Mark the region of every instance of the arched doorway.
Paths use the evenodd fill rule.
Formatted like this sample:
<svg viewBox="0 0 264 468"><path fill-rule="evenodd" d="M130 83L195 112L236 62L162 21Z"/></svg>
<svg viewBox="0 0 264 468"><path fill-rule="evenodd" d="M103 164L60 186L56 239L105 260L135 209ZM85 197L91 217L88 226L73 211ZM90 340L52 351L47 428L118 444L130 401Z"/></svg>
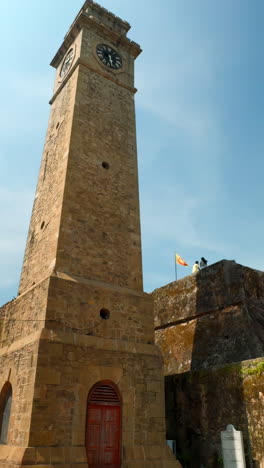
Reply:
<svg viewBox="0 0 264 468"><path fill-rule="evenodd" d="M110 381L101 381L94 385L88 395L86 426L86 449L89 468L121 468L121 411L122 405L120 392L115 384Z"/></svg>

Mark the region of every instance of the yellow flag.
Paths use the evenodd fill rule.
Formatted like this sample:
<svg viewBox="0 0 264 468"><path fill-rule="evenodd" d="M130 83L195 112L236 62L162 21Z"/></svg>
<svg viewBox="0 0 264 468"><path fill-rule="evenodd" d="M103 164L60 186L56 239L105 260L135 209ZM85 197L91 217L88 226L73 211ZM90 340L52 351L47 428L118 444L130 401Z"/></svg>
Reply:
<svg viewBox="0 0 264 468"><path fill-rule="evenodd" d="M188 264L184 261L186 260L184 260L179 256L181 255L175 254L176 258L176 262L181 265L184 266L188 266Z"/></svg>

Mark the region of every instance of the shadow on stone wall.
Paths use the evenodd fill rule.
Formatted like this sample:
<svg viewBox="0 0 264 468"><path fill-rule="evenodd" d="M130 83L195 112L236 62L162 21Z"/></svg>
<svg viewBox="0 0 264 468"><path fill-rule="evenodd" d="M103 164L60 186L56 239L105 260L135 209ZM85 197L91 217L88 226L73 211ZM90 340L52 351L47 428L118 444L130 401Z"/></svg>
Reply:
<svg viewBox="0 0 264 468"><path fill-rule="evenodd" d="M263 438L264 428L263 412L264 406L264 362L262 358L253 360L205 369L201 369L176 375L165 376L167 433L167 438L176 440L176 446L177 456L184 468L213 468L223 466L221 450L220 432L226 429L227 424L231 423L239 430L243 431L247 468L262 468L264 459L264 442Z"/></svg>
<svg viewBox="0 0 264 468"><path fill-rule="evenodd" d="M196 275L192 275L154 291L156 341L163 353L165 369L167 439L176 440L177 455L184 468L213 468L223 466L220 433L230 424L243 433L247 468L264 468L264 362L263 358L264 352L264 273L256 271L230 261L223 260L202 270Z"/></svg>
<svg viewBox="0 0 264 468"><path fill-rule="evenodd" d="M234 268L232 268L233 275L229 275L227 270L220 273L224 275L221 281L214 285L215 277L210 278L210 271L205 269L197 275L196 313L201 315L196 322L191 363L191 372L188 383L183 378L178 389L177 399L186 404L186 391L188 395L188 411L183 415L184 421L178 421L177 436L177 446L181 448L184 463L187 468L199 468L203 466L207 468L218 467L222 465L222 458L220 446L220 434L228 424L233 424L236 429L243 432L244 444L247 463L247 468L253 468L246 410L245 404L241 366L238 362L235 366L235 373L233 366L225 366L221 372L207 372L213 366L227 362L241 361L247 353L248 344L247 343L248 331L243 309L241 305L241 269L234 276ZM202 315L206 310L213 313ZM187 392L186 384L191 391ZM241 314L243 320L238 320ZM188 453L191 457L188 462Z"/></svg>
<svg viewBox="0 0 264 468"><path fill-rule="evenodd" d="M264 282L254 270L249 269L230 261L223 261L202 270L196 276L196 321L191 360L191 370L254 359L263 356L264 346Z"/></svg>
<svg viewBox="0 0 264 468"><path fill-rule="evenodd" d="M247 468L252 468L260 466L257 461L253 462L249 429L248 413L245 400L244 373L241 361L259 356L253 332L250 336L250 331L254 324L245 301L243 269L232 264L225 264L223 270L218 272L221 279L215 277L215 270L210 278L211 270L203 270L197 275L196 320L191 362L191 371L182 374L166 377L166 395L168 430L168 438L176 438L177 455L184 468L213 468L223 466L221 450L220 432L226 429L227 424L233 424L236 429L242 431L243 435ZM174 413L174 423L170 417L170 408L175 408Z"/></svg>
<svg viewBox="0 0 264 468"><path fill-rule="evenodd" d="M235 428L242 431L244 436L245 450L247 457L247 466L252 468L249 438L247 432L247 420L240 366L236 366L235 373L231 366L227 366L216 372L201 370L187 373L177 376L174 382L174 388L176 388L176 416L175 421L177 425L176 436L177 455L184 468L213 468L222 466L222 459L220 441L220 432L226 429L227 424L233 424Z"/></svg>

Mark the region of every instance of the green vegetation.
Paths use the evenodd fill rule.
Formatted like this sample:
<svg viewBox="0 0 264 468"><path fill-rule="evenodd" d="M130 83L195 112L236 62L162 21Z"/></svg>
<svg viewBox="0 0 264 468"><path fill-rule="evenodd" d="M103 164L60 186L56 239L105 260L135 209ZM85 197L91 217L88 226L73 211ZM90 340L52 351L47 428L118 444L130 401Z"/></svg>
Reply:
<svg viewBox="0 0 264 468"><path fill-rule="evenodd" d="M248 367L245 367L241 369L241 375L244 376L255 375L260 376L264 371L264 361L255 364Z"/></svg>

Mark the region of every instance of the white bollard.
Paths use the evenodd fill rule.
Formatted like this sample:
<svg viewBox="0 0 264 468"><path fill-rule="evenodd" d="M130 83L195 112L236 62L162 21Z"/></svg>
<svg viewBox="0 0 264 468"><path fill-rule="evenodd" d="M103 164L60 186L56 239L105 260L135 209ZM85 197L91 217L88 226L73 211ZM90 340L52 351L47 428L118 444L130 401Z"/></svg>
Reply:
<svg viewBox="0 0 264 468"><path fill-rule="evenodd" d="M224 468L246 468L242 432L235 429L233 425L228 425L225 431L221 431L221 437L223 458Z"/></svg>

